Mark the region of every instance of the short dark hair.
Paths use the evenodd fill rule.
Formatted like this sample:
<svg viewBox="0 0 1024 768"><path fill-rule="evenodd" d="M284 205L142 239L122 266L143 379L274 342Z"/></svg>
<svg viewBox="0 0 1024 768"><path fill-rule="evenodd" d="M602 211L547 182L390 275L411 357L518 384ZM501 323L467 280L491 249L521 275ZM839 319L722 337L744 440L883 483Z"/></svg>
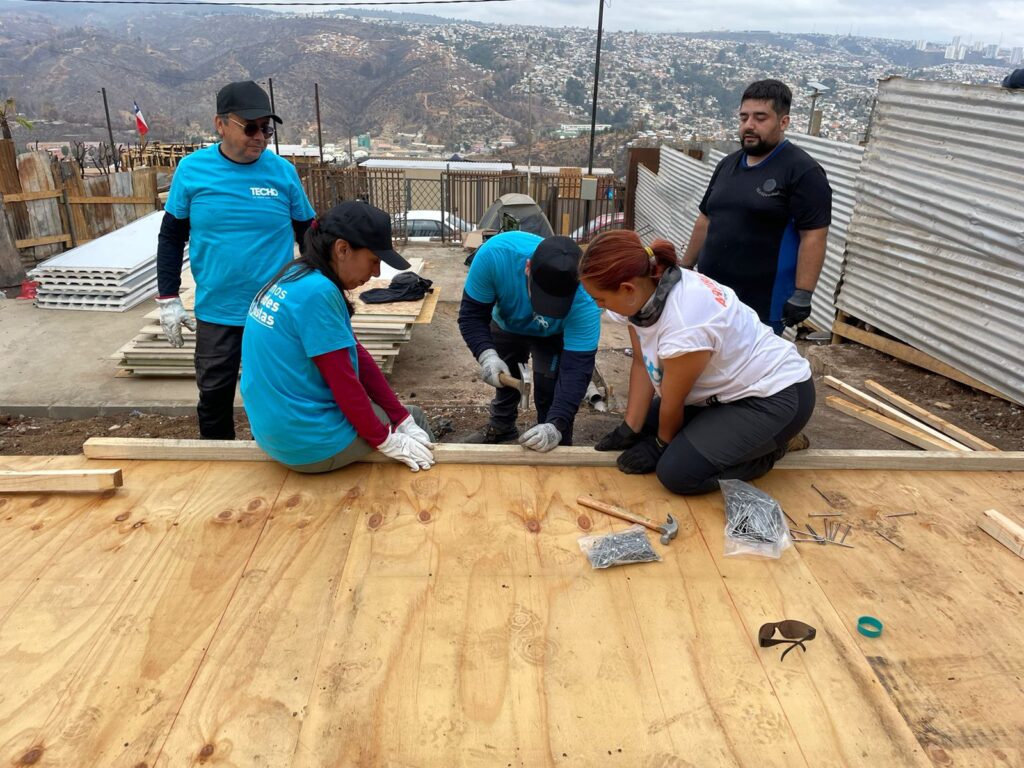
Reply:
<svg viewBox="0 0 1024 768"><path fill-rule="evenodd" d="M767 79L751 83L743 93L741 101L754 100L771 101L775 111L779 117L789 114L792 101L792 92L786 84L778 80L772 79Z"/></svg>

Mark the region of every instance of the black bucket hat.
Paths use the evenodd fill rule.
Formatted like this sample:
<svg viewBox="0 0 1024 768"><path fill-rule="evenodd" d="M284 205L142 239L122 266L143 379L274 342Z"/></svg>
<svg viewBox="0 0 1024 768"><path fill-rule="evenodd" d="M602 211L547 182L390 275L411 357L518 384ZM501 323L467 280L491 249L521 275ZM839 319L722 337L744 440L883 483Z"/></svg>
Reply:
<svg viewBox="0 0 1024 768"><path fill-rule="evenodd" d="M348 201L336 205L319 219L319 228L331 235L343 239L355 248L368 248L384 262L397 270L407 270L411 265L393 248L390 216L382 210L361 201Z"/></svg>
<svg viewBox="0 0 1024 768"><path fill-rule="evenodd" d="M569 313L579 285L578 268L582 253L576 242L570 238L562 236L553 236L544 239L536 248L530 262L530 295L532 307L538 314L557 319L564 318Z"/></svg>
<svg viewBox="0 0 1024 768"><path fill-rule="evenodd" d="M217 115L234 114L245 120L255 120L266 117L270 117L278 124L284 123L273 111L269 96L255 81L232 82L220 89L217 96Z"/></svg>

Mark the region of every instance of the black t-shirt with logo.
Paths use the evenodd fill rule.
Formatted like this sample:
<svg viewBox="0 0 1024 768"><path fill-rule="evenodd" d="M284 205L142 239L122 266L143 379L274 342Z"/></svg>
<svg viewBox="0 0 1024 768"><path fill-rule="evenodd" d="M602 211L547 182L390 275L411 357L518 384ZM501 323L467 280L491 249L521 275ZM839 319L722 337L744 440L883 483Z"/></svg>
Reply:
<svg viewBox="0 0 1024 768"><path fill-rule="evenodd" d="M764 323L781 320L783 306L794 290L800 231L824 228L831 223L831 189L824 170L810 155L786 140L757 165L748 168L743 150L728 155L717 166L699 208L710 220L707 237L698 261L699 272L732 288L743 302L755 310Z"/></svg>

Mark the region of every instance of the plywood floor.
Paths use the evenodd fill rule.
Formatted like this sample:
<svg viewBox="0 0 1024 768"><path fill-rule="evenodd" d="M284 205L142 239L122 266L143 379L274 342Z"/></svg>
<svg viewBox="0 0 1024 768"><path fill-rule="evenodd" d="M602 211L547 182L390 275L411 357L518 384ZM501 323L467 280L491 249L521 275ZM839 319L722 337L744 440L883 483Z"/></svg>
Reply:
<svg viewBox="0 0 1024 768"><path fill-rule="evenodd" d="M1024 564L975 526L986 507L1020 512L1024 477L1012 474L777 471L760 482L801 523L827 506L812 482L858 527L848 540L856 550L802 544L777 561L724 558L721 496L684 500L662 493L653 478L626 477L615 470L448 465L415 475L396 465L361 465L322 477L299 476L271 463L89 462L89 467L123 466L126 487L111 496L0 495L0 764L18 766L625 766L1007 766L1024 763ZM680 520L680 534L656 563L593 572L576 545L582 526L603 533L624 526L574 504L577 493L589 493L657 517L672 511ZM759 624L784 618L802 619L819 629L805 654L756 647ZM5 459L5 469L68 468L88 463L80 457ZM866 612L883 618L886 634L872 641L854 632L856 617ZM903 552L870 532L877 527L904 545ZM884 518L894 511L917 511L916 517Z"/></svg>

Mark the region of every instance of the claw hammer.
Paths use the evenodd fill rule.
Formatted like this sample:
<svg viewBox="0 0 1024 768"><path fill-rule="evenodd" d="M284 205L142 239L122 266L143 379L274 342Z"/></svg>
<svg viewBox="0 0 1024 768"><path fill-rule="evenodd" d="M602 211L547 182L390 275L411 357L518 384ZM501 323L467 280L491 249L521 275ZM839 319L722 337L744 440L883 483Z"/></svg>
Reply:
<svg viewBox="0 0 1024 768"><path fill-rule="evenodd" d="M579 495L576 502L581 505L623 520L644 526L661 534L661 543L666 545L678 535L678 523L670 513L664 524L659 524L643 516L629 511L624 508L599 501L587 496Z"/></svg>
<svg viewBox="0 0 1024 768"><path fill-rule="evenodd" d="M502 386L514 388L520 392L521 400L520 400L523 411L530 411L532 402L531 395L531 391L533 379L532 372L529 364L519 364L519 372L521 378L517 379L503 372L498 374L498 380Z"/></svg>

